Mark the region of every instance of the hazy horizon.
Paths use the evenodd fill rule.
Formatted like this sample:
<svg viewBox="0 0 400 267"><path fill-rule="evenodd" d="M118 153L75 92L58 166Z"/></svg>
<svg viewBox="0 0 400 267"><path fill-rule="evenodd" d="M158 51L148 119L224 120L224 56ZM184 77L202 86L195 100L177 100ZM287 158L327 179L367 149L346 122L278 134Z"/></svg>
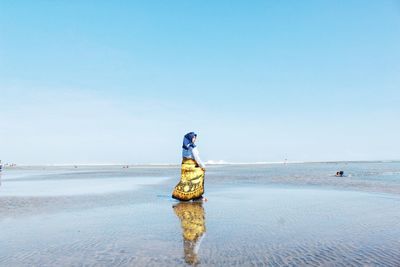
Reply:
<svg viewBox="0 0 400 267"><path fill-rule="evenodd" d="M144 2L56 2L4 1L0 3L0 159L5 163L27 164L162 163L179 163L181 159L181 143L184 134L190 131L198 132L198 146L202 160L221 160L233 162L326 161L400 160L400 48L400 5L398 1L349 1L345 3L334 1L271 2L259 1L189 1Z"/></svg>
<svg viewBox="0 0 400 267"><path fill-rule="evenodd" d="M127 166L131 167L140 166L179 166L182 162L129 162L89 163L75 163L71 162L67 163L50 163L34 164L24 163L20 164L7 162L2 162L3 166L6 165L5 167L43 167L41 166L50 167L72 167L76 166L80 167L103 166ZM263 162L229 162L222 160L205 160L204 163L208 165L265 165L288 164L310 164L339 163L337 164L346 163L396 163L400 162L400 159L395 159L391 160L342 160L320 161L288 161L290 160Z"/></svg>

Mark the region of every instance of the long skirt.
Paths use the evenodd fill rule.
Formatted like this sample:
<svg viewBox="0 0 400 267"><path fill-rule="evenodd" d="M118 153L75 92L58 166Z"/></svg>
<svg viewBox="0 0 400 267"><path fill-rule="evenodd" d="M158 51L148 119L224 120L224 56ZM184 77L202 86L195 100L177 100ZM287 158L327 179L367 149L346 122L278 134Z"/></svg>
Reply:
<svg viewBox="0 0 400 267"><path fill-rule="evenodd" d="M187 201L199 198L203 195L204 191L204 177L205 173L197 164L195 160L191 159L183 159L181 167L181 178L179 183L175 187L172 194L173 198L184 201Z"/></svg>

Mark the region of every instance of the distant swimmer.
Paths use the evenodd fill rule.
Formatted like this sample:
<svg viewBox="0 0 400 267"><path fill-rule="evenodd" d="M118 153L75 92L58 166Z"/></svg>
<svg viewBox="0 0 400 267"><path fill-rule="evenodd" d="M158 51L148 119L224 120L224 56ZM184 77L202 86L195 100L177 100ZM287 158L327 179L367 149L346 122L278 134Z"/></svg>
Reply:
<svg viewBox="0 0 400 267"><path fill-rule="evenodd" d="M342 171L337 171L335 176L338 177L343 177L344 176L344 172Z"/></svg>

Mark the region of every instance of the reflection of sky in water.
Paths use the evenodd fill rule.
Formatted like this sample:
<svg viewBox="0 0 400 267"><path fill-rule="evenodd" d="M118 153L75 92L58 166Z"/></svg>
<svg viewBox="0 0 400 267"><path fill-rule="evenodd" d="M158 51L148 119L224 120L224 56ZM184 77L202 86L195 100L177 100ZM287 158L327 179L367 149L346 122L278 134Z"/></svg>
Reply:
<svg viewBox="0 0 400 267"><path fill-rule="evenodd" d="M25 180L21 181L15 180L3 180L0 189L0 196L62 196L75 195L98 194L113 193L113 192L134 190L143 185L158 184L167 178L153 177L133 177L131 178L106 178L98 179L94 178L88 179L77 179L31 180L33 181Z"/></svg>
<svg viewBox="0 0 400 267"><path fill-rule="evenodd" d="M176 212L170 208L175 202L169 199L154 197L147 203L102 207L79 211L67 211L18 219L0 220L0 245L3 249L0 253L0 262L7 263L29 262L38 265L78 265L83 263L92 264L120 264L124 266L169 266L184 265L188 254L181 252L188 248L182 240L186 227L192 232L192 222L197 228L207 224L207 235L196 255L202 266L241 266L251 262L255 264L284 262L285 258L290 257L319 266L325 263L341 262L347 266L356 257L360 263L380 262L388 257L388 267L400 262L399 241L400 198L396 196L374 194L346 191L284 188L259 186L242 186L216 190L209 188L207 197L209 201L203 204L205 218L202 211L193 216L188 209L182 211L182 220L176 217ZM165 186L161 190L162 195L168 194L174 183ZM202 230L193 232L201 236Z"/></svg>
<svg viewBox="0 0 400 267"><path fill-rule="evenodd" d="M207 212L209 219L213 215L223 227L219 226L220 233L227 235L233 232L232 238L238 241L259 242L265 242L266 238L272 242L290 242L305 240L313 241L315 237L319 240L334 239L351 241L360 238L379 236L381 230L386 231L380 227L389 225L396 226L400 220L400 213L395 211L400 208L400 197L383 194L372 194L359 192L317 189L298 188L265 187L243 186L239 188L227 188L223 194L211 193L207 196L214 201L218 202L218 205L209 205ZM400 230L393 231L400 235Z"/></svg>
<svg viewBox="0 0 400 267"><path fill-rule="evenodd" d="M200 209L182 208L182 219L171 207L178 203L170 198L171 191L178 179L179 169L116 170L108 173L100 172L48 175L38 173L31 177L21 176L10 179L5 173L0 193L28 195L34 191L46 193L33 198L14 198L0 197L0 204L9 203L16 211L0 209L0 265L10 266L21 265L79 265L88 264L134 266L184 266L187 258L195 252L196 260L203 266L283 265L304 266L338 265L347 266L371 265L380 266L400 266L400 196L396 194L369 193L346 190L332 190L322 186L272 185L264 182L270 179L289 177L295 174L301 182L307 172L313 179L343 181L339 178L328 177L338 166L330 164L325 165L312 164L285 167L281 166L265 166L221 167L209 168L205 187L207 200ZM363 172L360 164L352 164L352 173L366 173L376 180L382 180L385 172L392 178L397 176L398 163L381 165L366 164ZM28 207L31 213L24 211L20 205L28 205L23 201L13 206L17 199L27 199L27 203L36 203ZM186 247L184 241L189 239L191 232L200 238ZM41 198L50 192L65 197ZM349 183L364 176L355 175L342 183ZM207 226L207 236L202 240L202 225ZM134 194L121 193L131 189L137 189ZM97 194L118 191L122 194ZM374 171L384 174L378 177L373 176ZM145 183L155 183L140 188L138 186ZM95 194L95 197L84 197L83 194ZM86 202L82 207L73 203ZM157 178L154 177L176 177L175 179ZM68 198L68 202L55 201ZM195 249L201 241L201 248Z"/></svg>

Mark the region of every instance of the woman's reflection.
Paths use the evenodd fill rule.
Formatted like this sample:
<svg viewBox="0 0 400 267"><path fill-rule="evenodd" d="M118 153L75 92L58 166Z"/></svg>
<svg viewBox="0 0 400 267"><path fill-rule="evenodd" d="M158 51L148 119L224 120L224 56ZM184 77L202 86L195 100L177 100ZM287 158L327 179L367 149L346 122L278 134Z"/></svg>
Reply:
<svg viewBox="0 0 400 267"><path fill-rule="evenodd" d="M181 222L182 231L183 235L184 253L185 262L192 265L196 265L200 262L198 262L197 254L202 240L204 236L206 231L205 224L205 219L204 210L201 202L181 202L173 206L174 212L179 218Z"/></svg>

